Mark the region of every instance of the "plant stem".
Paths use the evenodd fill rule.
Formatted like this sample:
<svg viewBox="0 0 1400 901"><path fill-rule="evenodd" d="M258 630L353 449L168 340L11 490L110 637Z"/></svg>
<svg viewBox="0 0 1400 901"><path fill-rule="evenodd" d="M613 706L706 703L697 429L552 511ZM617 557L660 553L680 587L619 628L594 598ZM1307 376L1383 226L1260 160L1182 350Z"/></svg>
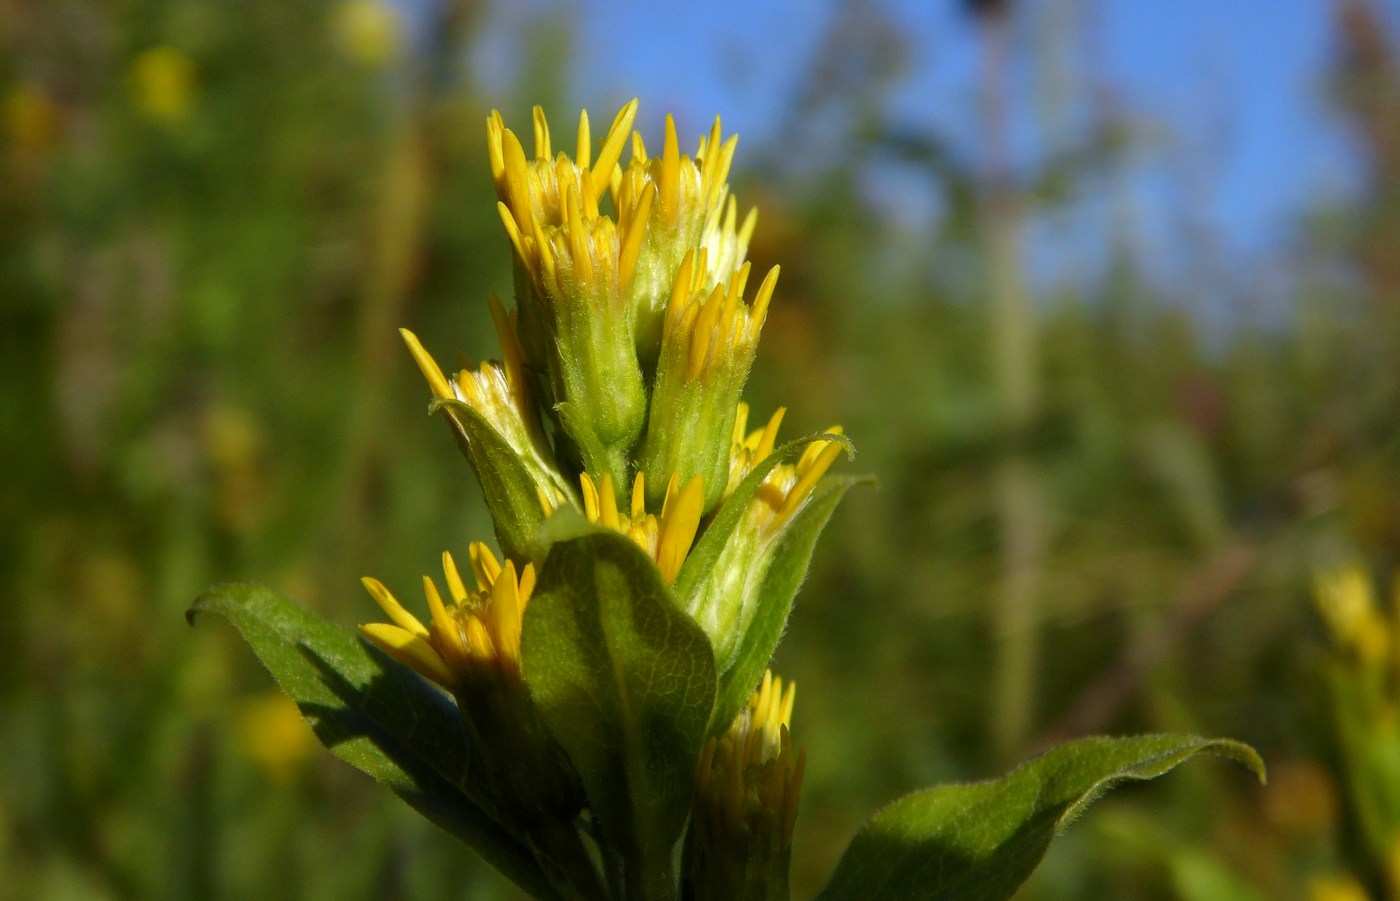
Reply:
<svg viewBox="0 0 1400 901"><path fill-rule="evenodd" d="M1034 700L1034 677L1037 669L1040 565L1043 554L1043 507L1032 464L1023 443L1034 415L1036 365L1034 325L1025 294L1021 270L1019 240L1020 213L1008 170L1006 82L1011 34L1008 10L983 15L986 49L983 76L983 96L988 162L985 192L985 218L996 398L1007 451L996 473L996 492L1002 535L1002 569L1000 589L994 613L994 631L998 644L991 732L995 749L1004 757L1015 756L1030 730Z"/></svg>

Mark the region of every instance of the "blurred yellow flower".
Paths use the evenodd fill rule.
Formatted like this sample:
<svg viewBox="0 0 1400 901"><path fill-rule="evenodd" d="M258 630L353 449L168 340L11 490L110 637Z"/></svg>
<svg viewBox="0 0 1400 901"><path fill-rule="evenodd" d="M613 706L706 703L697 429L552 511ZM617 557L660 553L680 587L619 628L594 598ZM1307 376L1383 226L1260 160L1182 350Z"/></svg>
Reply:
<svg viewBox="0 0 1400 901"><path fill-rule="evenodd" d="M1376 603L1370 576L1361 566L1353 564L1343 568L1319 574L1314 581L1315 602L1339 647L1355 655L1365 663L1375 663L1385 658L1389 651L1390 637L1386 622Z"/></svg>
<svg viewBox="0 0 1400 901"><path fill-rule="evenodd" d="M263 429L256 416L247 410L219 403L207 409L202 419L201 426L204 449L211 468L214 508L222 524L237 532L249 528L257 516L263 491L261 468Z"/></svg>
<svg viewBox="0 0 1400 901"><path fill-rule="evenodd" d="M317 741L296 705L288 696L278 690L244 700L237 713L235 727L240 747L271 780L285 783L291 779L317 747Z"/></svg>
<svg viewBox="0 0 1400 901"><path fill-rule="evenodd" d="M140 114L149 119L169 123L176 123L187 118L193 105L195 92L196 70L194 62L181 51L169 46L160 46L145 51L134 60L129 71L129 84L135 106Z"/></svg>
<svg viewBox="0 0 1400 901"><path fill-rule="evenodd" d="M342 49L350 59L367 66L380 67L387 65L398 55L402 37L402 25L398 12L386 4L372 0L348 0L339 6L334 14L333 27L337 39Z"/></svg>
<svg viewBox="0 0 1400 901"><path fill-rule="evenodd" d="M1309 885L1308 898L1312 901L1370 901L1370 897L1364 888L1352 877L1348 875L1314 878Z"/></svg>
<svg viewBox="0 0 1400 901"><path fill-rule="evenodd" d="M32 81L22 81L10 88L4 99L3 114L5 130L14 148L25 153L40 154L51 148L58 137L60 121L60 108L42 86Z"/></svg>

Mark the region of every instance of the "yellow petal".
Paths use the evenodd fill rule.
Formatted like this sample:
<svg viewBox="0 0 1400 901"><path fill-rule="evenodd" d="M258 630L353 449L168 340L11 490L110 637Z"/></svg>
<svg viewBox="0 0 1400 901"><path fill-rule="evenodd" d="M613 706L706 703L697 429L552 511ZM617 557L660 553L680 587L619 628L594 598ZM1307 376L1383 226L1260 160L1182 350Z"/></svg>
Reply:
<svg viewBox="0 0 1400 901"><path fill-rule="evenodd" d="M658 541L657 563L668 586L674 581L695 537L703 510L704 500L703 480L699 475L690 479L680 491L675 503L665 517L662 526L663 531Z"/></svg>
<svg viewBox="0 0 1400 901"><path fill-rule="evenodd" d="M452 685L452 675L442 658L426 640L390 624L374 623L359 626L360 632L373 642L390 656L440 685L447 686Z"/></svg>
<svg viewBox="0 0 1400 901"><path fill-rule="evenodd" d="M618 113L600 150L593 171L598 174L593 180L594 198L599 198L609 185L613 170L620 158L623 147L631 131L639 101L635 98Z"/></svg>
<svg viewBox="0 0 1400 901"><path fill-rule="evenodd" d="M420 638L427 639L429 635L427 628L415 617L406 610L380 581L371 577L365 577L361 579L362 584L392 621L406 631Z"/></svg>
<svg viewBox="0 0 1400 901"><path fill-rule="evenodd" d="M482 542L473 542L469 547L469 556L480 590L484 591L490 588L501 572L501 566L494 555L486 544Z"/></svg>
<svg viewBox="0 0 1400 901"><path fill-rule="evenodd" d="M455 396L448 381L439 367L428 352L423 347L415 335L407 329L400 329L400 333L435 395L440 398L451 398Z"/></svg>
<svg viewBox="0 0 1400 901"><path fill-rule="evenodd" d="M834 462L843 450L842 445L836 442L821 442L824 446L816 457L806 467L804 472L801 463L807 461L807 453L799 464L800 477L797 483L790 489L784 502L777 514L777 522L781 522L793 514L811 492L817 483Z"/></svg>
<svg viewBox="0 0 1400 901"><path fill-rule="evenodd" d="M507 561L504 566L503 577L497 580L491 593L490 614L498 652L501 657L511 661L518 661L520 652L521 610L516 573L513 562Z"/></svg>
<svg viewBox="0 0 1400 901"><path fill-rule="evenodd" d="M460 604L468 597L468 592L453 558L449 552L444 551L442 558L445 579L454 603Z"/></svg>
<svg viewBox="0 0 1400 901"><path fill-rule="evenodd" d="M423 580L424 590L432 616L435 643L449 665L454 661L454 657L462 650L462 639L453 617L447 610L432 579L424 575Z"/></svg>

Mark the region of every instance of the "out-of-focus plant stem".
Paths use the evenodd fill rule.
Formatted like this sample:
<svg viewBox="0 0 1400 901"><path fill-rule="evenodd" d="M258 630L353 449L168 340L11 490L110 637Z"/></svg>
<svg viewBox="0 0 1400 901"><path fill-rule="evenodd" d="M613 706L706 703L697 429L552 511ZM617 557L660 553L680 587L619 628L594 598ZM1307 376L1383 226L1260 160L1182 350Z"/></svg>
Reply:
<svg viewBox="0 0 1400 901"><path fill-rule="evenodd" d="M344 475L349 490L343 495L352 506L342 521L348 538L357 544L364 534L366 487L380 439L376 431L392 380L386 377L389 364L397 359L398 337L394 326L404 318L402 310L412 286L423 238L432 175L418 114L406 116L400 125L385 160L379 197L373 218L375 232L371 237L364 292L357 313L357 347L361 363L357 370L363 375L348 427Z"/></svg>
<svg viewBox="0 0 1400 901"><path fill-rule="evenodd" d="M1008 166L1006 82L1011 34L1010 12L1002 10L981 16L984 39L983 110L988 167L985 178L983 219L988 263L992 353L996 399L1003 435L1008 443L997 471L995 492L1001 533L1001 577L994 609L994 629L998 640L991 731L994 748L1002 758L1014 757L1030 732L1038 654L1040 565L1043 554L1043 504L1031 461L1027 458L1023 440L1035 412L1037 367L1034 328L1023 285L1019 241L1020 213Z"/></svg>

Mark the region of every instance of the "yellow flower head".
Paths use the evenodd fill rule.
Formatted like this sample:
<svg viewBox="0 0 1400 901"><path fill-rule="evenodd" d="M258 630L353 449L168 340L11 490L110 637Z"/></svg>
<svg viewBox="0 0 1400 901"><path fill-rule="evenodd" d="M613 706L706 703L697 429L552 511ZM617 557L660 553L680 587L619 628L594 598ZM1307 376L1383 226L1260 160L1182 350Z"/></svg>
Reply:
<svg viewBox="0 0 1400 901"><path fill-rule="evenodd" d="M701 249L697 260L695 251L687 253L681 264L666 311L663 347L674 346L680 371L686 381L697 382L716 368L729 365L739 369L740 386L749 369L778 277L779 267L775 266L769 271L751 303L744 303L743 296L751 266L746 261L727 282L707 288L706 267L708 253ZM669 371L663 355L662 373Z"/></svg>
<svg viewBox="0 0 1400 901"><path fill-rule="evenodd" d="M795 751L789 730L795 695L795 683L785 684L768 670L760 686L723 736L708 743L701 759L698 788L700 801L706 811L710 827L729 835L738 835L758 817L775 817L781 845L790 842L805 764L805 754Z"/></svg>
<svg viewBox="0 0 1400 901"><path fill-rule="evenodd" d="M649 159L640 134L632 133L632 158L613 186L613 198L619 207L626 206L651 188L657 192L657 224L659 230L670 232L693 232L687 244L692 245L704 226L713 224L717 227L728 196L727 179L737 143L737 134L722 140L721 121L717 116L709 135L701 138L694 160L681 154L673 116L667 115L663 151L660 157Z"/></svg>
<svg viewBox="0 0 1400 901"><path fill-rule="evenodd" d="M796 463L778 465L766 478L755 496L755 524L766 535L775 534L801 507L818 483L843 451L840 442L823 440L810 443ZM739 403L735 424L730 462L728 491L732 491L746 476L772 452L785 408L779 408L764 427L746 433L749 411L747 404ZM834 425L825 430L825 434L842 435L842 426Z"/></svg>
<svg viewBox="0 0 1400 901"><path fill-rule="evenodd" d="M660 515L646 512L644 475L639 472L634 482L631 497L630 513L619 512L612 476L605 473L597 484L587 472L580 475L585 517L588 521L628 536L656 562L667 585L674 582L693 543L703 511L703 481L696 476L681 487L678 476L673 476L669 482ZM552 514L559 504L541 491L540 500L547 514Z"/></svg>
<svg viewBox="0 0 1400 901"><path fill-rule="evenodd" d="M1367 663L1379 662L1389 652L1390 638L1385 620L1376 603L1369 574L1359 564L1319 574L1314 581L1314 594L1315 602L1338 646Z"/></svg>
<svg viewBox="0 0 1400 901"><path fill-rule="evenodd" d="M622 150L636 110L635 100L620 112L594 161L586 113L580 120L578 155L573 161L563 154L553 157L548 127L542 112L535 109L535 160L527 161L519 141L495 112L488 121L488 148L499 197L498 209L526 281L518 286L521 308L521 336L530 365L547 374L552 397L546 405L561 410L564 428L579 446L590 469L613 469L645 426L647 394L636 347L632 284L652 205L651 193L617 209L615 220L597 208Z"/></svg>
<svg viewBox="0 0 1400 901"><path fill-rule="evenodd" d="M587 110L580 115L576 156L572 159L562 152L555 157L545 114L539 106L533 109L535 158L527 159L520 141L513 132L505 127L500 112L493 111L487 122L488 152L502 217L519 233L531 235L535 228L564 225L567 217L567 195L572 192L580 197L585 209L596 209L597 203L610 184L636 114L638 101L634 99L618 113L595 159L592 153L593 147Z"/></svg>
<svg viewBox="0 0 1400 901"><path fill-rule="evenodd" d="M129 82L136 108L145 118L168 123L180 122L188 116L194 101L196 73L195 64L186 54L172 47L160 46L145 51L133 61L129 75Z"/></svg>
<svg viewBox="0 0 1400 901"><path fill-rule="evenodd" d="M367 577L361 582L393 622L362 625L360 631L391 656L449 690L458 690L484 674L497 673L518 679L520 674L520 640L522 616L536 582L533 564L526 564L518 574L513 561L499 562L483 542L470 545L470 562L477 589L468 590L450 553L443 552L443 571L452 604L445 604L432 577L424 576L423 585L431 615L428 627L408 612L379 580Z"/></svg>
<svg viewBox="0 0 1400 901"><path fill-rule="evenodd" d="M681 154L673 117L667 116L661 157L649 158L640 135L633 133L631 161L615 181L612 192L615 206L622 211L655 197L655 209L641 252L633 295L639 321L639 350L645 359L654 359L663 309L672 287L674 274L684 255L698 249L708 251L707 263L695 274L699 292L731 279L742 264L756 216L751 210L743 226L736 229L737 205L729 193L727 179L737 143L737 135L724 140L718 116L709 134L701 138L694 160Z"/></svg>
<svg viewBox="0 0 1400 901"><path fill-rule="evenodd" d="M450 381L413 332L401 328L401 334L435 397L442 399L453 399L466 403L497 431L519 458L538 486L563 493L568 485L555 467L551 449L540 422L537 408L532 398L514 317L505 311L498 298L491 294L488 299L503 358L501 362L486 361L476 369L467 368L459 371Z"/></svg>
<svg viewBox="0 0 1400 901"><path fill-rule="evenodd" d="M755 354L760 333L779 272L776 266L767 275L751 304L742 299L751 267L746 263L724 283L706 287L706 250L685 253L666 309L660 356L640 465L657 487L669 473L703 477L710 489L705 508L710 510L722 497L728 474L730 442L736 407Z"/></svg>
<svg viewBox="0 0 1400 901"><path fill-rule="evenodd" d="M568 304L582 294L593 295L590 300L620 305L630 285L651 205L649 196L639 203L618 207L617 221L599 213L598 201L607 189L635 116L638 101L634 100L619 112L595 161L586 110L580 116L577 156L572 160L562 152L553 157L549 128L541 107L534 108L535 159L527 161L520 141L495 111L488 119L488 152L499 199L498 210L512 244L523 266L534 277L536 288L554 304ZM581 316L589 309L574 311Z"/></svg>

